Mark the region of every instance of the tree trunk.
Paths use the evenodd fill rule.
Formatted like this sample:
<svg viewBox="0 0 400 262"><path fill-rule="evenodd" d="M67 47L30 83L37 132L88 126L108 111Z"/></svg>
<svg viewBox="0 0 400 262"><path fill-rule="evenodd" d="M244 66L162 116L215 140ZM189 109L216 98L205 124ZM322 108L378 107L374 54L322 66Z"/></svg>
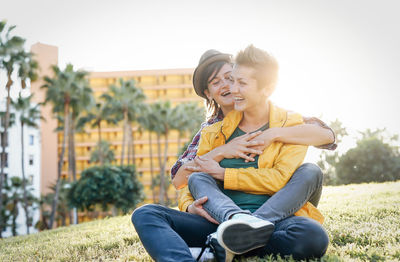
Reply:
<svg viewBox="0 0 400 262"><path fill-rule="evenodd" d="M165 174L167 161L168 155L167 157L168 151L168 133L169 131L167 127L165 135L165 140L164 155L162 173L161 171L162 177L162 181L164 189L165 198L167 202L168 203L169 203L168 190L169 184L166 183L165 178Z"/></svg>
<svg viewBox="0 0 400 262"><path fill-rule="evenodd" d="M8 77L8 81L6 85L7 95L6 108L6 112L4 122L4 133L3 135L4 143L2 143L1 163L0 178L0 213L3 209L3 192L4 172L6 157L5 159L6 149L6 144L8 140L8 130L10 115L10 105L11 101L10 94L10 89L13 82L11 79L11 75L9 72ZM3 227L4 223L3 218L0 214L0 238L2 238Z"/></svg>
<svg viewBox="0 0 400 262"><path fill-rule="evenodd" d="M134 137L134 133L132 125L130 125L131 131L131 138L132 154L132 161L133 165L137 166L136 165L135 156L135 150L134 139L135 141Z"/></svg>
<svg viewBox="0 0 400 262"><path fill-rule="evenodd" d="M15 236L17 235L16 228L17 230L17 225L16 221L18 216L19 211L18 213L18 193L16 192L14 196L13 204L12 215L13 213L12 220L12 235Z"/></svg>
<svg viewBox="0 0 400 262"><path fill-rule="evenodd" d="M150 131L148 131L149 141L149 145L150 163L150 172L152 184L151 187L152 187L152 191L153 203L155 203L156 198L155 193L155 189L153 183L154 178L153 161L152 144L152 136Z"/></svg>
<svg viewBox="0 0 400 262"><path fill-rule="evenodd" d="M21 122L21 159L22 177L23 197L23 206L25 213L26 220L27 234L29 234L29 217L28 204L26 186L26 181L24 163L24 124L25 123Z"/></svg>
<svg viewBox="0 0 400 262"><path fill-rule="evenodd" d="M131 124L132 123L128 122L127 127L127 164L130 165L131 161L132 151L131 153L132 146L131 148L132 142L132 129Z"/></svg>
<svg viewBox="0 0 400 262"><path fill-rule="evenodd" d="M157 140L158 158L159 165L160 171L160 175L159 173L160 178L159 195L159 203L162 205L164 205L164 189L161 184L161 177L162 163L161 146L160 135L161 134L157 133Z"/></svg>
<svg viewBox="0 0 400 262"><path fill-rule="evenodd" d="M58 202L59 192L61 181L61 177L62 171L63 161L66 145L66 141L68 133L68 125L69 125L68 121L68 117L64 117L64 135L62 144L62 148L59 159L58 166L58 172L56 185L55 192L52 205L49 223L49 228L52 229L54 221L56 209L57 209ZM64 116L68 116L69 112L69 101L67 101L64 107Z"/></svg>
<svg viewBox="0 0 400 262"><path fill-rule="evenodd" d="M72 173L73 181L74 183L77 179L76 172L76 160L75 141L75 118L72 114L72 119L70 122L71 132L70 136L71 135L71 159Z"/></svg>
<svg viewBox="0 0 400 262"><path fill-rule="evenodd" d="M184 134L180 131L178 132L177 147L177 155L180 155L180 150L181 138L183 135Z"/></svg>
<svg viewBox="0 0 400 262"><path fill-rule="evenodd" d="M101 121L99 121L98 126L98 143L99 149L98 147L99 157L100 165L103 166L104 164L103 154L101 144L102 140L101 133Z"/></svg>
<svg viewBox="0 0 400 262"><path fill-rule="evenodd" d="M123 139L122 144L121 161L121 166L123 165L125 149L126 137L126 125L128 124L126 124L128 116L127 115L127 111L124 111L123 128Z"/></svg>
<svg viewBox="0 0 400 262"><path fill-rule="evenodd" d="M73 114L72 116L72 120L70 121L71 131L71 135L70 133L71 139L71 162L68 164L71 164L72 168L72 173L73 181L74 183L77 179L76 170L76 160L75 141L75 118ZM78 209L74 208L72 210L72 224L77 224L77 210Z"/></svg>
<svg viewBox="0 0 400 262"><path fill-rule="evenodd" d="M69 126L68 127L68 137L65 139L67 139L68 147L68 170L67 179L70 183L73 176L72 156L72 124L70 121L70 114L67 114L69 115L64 117L68 117Z"/></svg>

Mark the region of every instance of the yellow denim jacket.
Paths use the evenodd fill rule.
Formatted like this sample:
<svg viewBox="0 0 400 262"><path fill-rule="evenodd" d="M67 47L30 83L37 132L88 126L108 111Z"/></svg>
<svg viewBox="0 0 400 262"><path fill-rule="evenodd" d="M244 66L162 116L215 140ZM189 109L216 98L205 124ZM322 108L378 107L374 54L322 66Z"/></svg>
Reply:
<svg viewBox="0 0 400 262"><path fill-rule="evenodd" d="M284 187L295 171L302 163L307 151L307 146L299 145L286 144L279 142L275 142L268 146L259 157L258 164L258 168L225 168L224 187L225 189L241 191L253 194L265 194L272 195ZM239 124L243 116L243 112L231 111L223 120L212 125L204 128L201 134L197 155L201 156L207 153L213 149L224 144L234 131ZM269 122L269 127L285 127L297 125L303 123L303 117L299 114L287 111L276 106L269 102L270 113ZM321 213L309 201L294 215L309 217L316 220L322 224L324 219ZM187 186L180 190L179 203L179 210L186 211L188 207L194 200Z"/></svg>

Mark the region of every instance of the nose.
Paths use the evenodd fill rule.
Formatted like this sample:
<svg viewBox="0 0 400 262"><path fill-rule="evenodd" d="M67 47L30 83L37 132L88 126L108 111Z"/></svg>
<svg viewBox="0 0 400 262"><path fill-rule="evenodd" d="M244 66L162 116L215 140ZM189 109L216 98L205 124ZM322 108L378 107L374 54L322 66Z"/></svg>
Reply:
<svg viewBox="0 0 400 262"><path fill-rule="evenodd" d="M237 82L235 81L233 81L230 86L230 90L231 94L238 93L238 89Z"/></svg>
<svg viewBox="0 0 400 262"><path fill-rule="evenodd" d="M228 86L229 88L232 84L232 81L228 79L224 78L222 80L223 85L221 86L226 87Z"/></svg>

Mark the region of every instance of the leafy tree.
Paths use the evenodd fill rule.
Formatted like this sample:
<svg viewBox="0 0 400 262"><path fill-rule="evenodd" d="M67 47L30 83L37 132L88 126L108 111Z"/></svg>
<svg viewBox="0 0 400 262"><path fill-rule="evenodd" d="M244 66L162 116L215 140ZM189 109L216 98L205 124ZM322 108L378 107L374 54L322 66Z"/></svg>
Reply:
<svg viewBox="0 0 400 262"><path fill-rule="evenodd" d="M18 68L17 74L21 82L21 87L25 89L27 80L34 81L38 78L36 73L38 65L32 58L32 54L24 51L25 38L13 35L12 32L15 28L15 26L7 26L6 21L0 21L0 69L4 69L7 77L6 85L5 87L7 92L6 109L4 131L4 138L7 142L10 114L10 107L11 101L10 94L11 88L14 82L12 78L13 72ZM2 193L4 176L5 158L5 145L2 145L0 180L0 210L3 209ZM2 236L2 227L3 225L2 218L0 215L0 239Z"/></svg>
<svg viewBox="0 0 400 262"><path fill-rule="evenodd" d="M390 142L397 141L398 137L396 136L392 137L389 142L385 142L384 129L380 129L373 131L367 129L366 131L361 133L362 138L357 141L357 146L349 150L339 158L339 162L335 165L338 177L340 182L346 184L351 183L374 182L394 181L400 179L400 153L398 147L390 144Z"/></svg>
<svg viewBox="0 0 400 262"><path fill-rule="evenodd" d="M134 166L97 166L91 167L83 171L79 180L73 183L68 195L69 204L82 210L93 211L96 205L100 205L103 211L108 210L109 206L114 206L113 210L120 209L125 213L134 208L144 199L143 186L139 181Z"/></svg>
<svg viewBox="0 0 400 262"><path fill-rule="evenodd" d="M132 123L137 120L138 114L139 116L141 112L143 107L143 102L146 97L142 90L136 86L134 80L125 81L121 78L119 81L119 86L113 85L109 85L109 94L105 94L101 97L106 100L106 108L108 108L115 118L119 120L123 120L123 136L121 158L121 165L123 165L125 156L125 148L128 144L128 166L130 163L131 149L132 153L133 162L134 164L135 154L133 144Z"/></svg>
<svg viewBox="0 0 400 262"><path fill-rule="evenodd" d="M68 206L67 195L70 188L70 184L67 180L62 178L60 182L59 194L58 199L57 209L55 214L55 220L58 224L62 226L66 226L66 220L69 216L69 220L72 221L72 218L70 214L70 207ZM56 189L56 184L52 184L49 188L50 188L51 192L45 195L42 195L39 202L41 211L41 220L36 223L35 228L41 230L50 229L48 220L50 219L51 214L51 210L48 210L48 207L52 205Z"/></svg>
<svg viewBox="0 0 400 262"><path fill-rule="evenodd" d="M339 161L339 153L336 151L331 151L323 150L320 155L320 159L317 164L319 165L323 172L324 176L324 184L329 185L334 185L338 184L338 180L335 167ZM336 137L336 142L339 146L344 137L348 135L346 128L342 126L344 125L337 119L335 121L331 122L329 126L334 130Z"/></svg>
<svg viewBox="0 0 400 262"><path fill-rule="evenodd" d="M19 119L21 130L21 158L22 178L23 200L23 206L25 213L26 218L26 222L27 234L29 234L30 219L29 210L28 195L26 186L25 167L24 162L25 164L24 141L24 127L26 126L31 127L38 128L38 120L42 119L40 112L39 105L33 106L31 104L31 99L33 95L27 96L29 97L24 98L20 95L16 101L12 101L12 105L15 110L20 113Z"/></svg>
<svg viewBox="0 0 400 262"><path fill-rule="evenodd" d="M44 78L45 84L41 87L46 89L46 98L45 103L52 103L52 111L58 119L63 118L63 138L61 151L59 157L57 178L56 187L49 220L49 228L52 228L54 222L55 214L57 207L60 187L63 162L66 146L67 139L69 138L69 146L70 150L74 150L73 137L73 128L71 129L70 124L74 125L74 119L77 115L80 107L91 103L92 99L91 92L86 77L88 73L80 70L74 71L73 66L69 63L63 72L59 67L55 65L52 68L54 76L51 78L47 76ZM73 157L69 156L69 165L75 166ZM73 177L75 180L75 174L73 170Z"/></svg>
<svg viewBox="0 0 400 262"><path fill-rule="evenodd" d="M115 160L114 151L110 149L110 145L109 141L101 140L93 150L91 153L90 160L91 163L100 163L100 165L106 164L110 164Z"/></svg>
<svg viewBox="0 0 400 262"><path fill-rule="evenodd" d="M5 204L6 210L8 214L5 215L6 220L11 220L11 223L6 223L6 226L11 226L12 235L15 236L17 235L17 230L18 226L17 221L16 223L19 213L19 205L25 201L24 199L26 196L26 203L28 208L32 209L37 200L31 193L32 189L28 189L24 195L23 188L22 189L24 183L25 185L27 181L25 181L19 177L12 177L5 181L4 187L6 199ZM27 225L28 227L32 225L32 216L27 217Z"/></svg>

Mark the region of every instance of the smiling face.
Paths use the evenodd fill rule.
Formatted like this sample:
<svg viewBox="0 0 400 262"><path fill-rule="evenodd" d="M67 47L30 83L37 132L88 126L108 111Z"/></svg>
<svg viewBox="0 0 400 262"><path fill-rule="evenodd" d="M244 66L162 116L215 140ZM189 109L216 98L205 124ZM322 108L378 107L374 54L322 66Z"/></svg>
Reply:
<svg viewBox="0 0 400 262"><path fill-rule="evenodd" d="M208 88L204 92L208 99L212 99L219 104L224 114L226 114L233 109L233 97L230 90L233 81L231 76L232 72L232 66L227 63L222 66L218 73L214 72L208 80Z"/></svg>
<svg viewBox="0 0 400 262"><path fill-rule="evenodd" d="M238 111L249 112L262 105L267 103L268 94L267 89L258 87L257 81L254 77L255 69L247 66L235 65L235 66L232 72L232 77L234 81L231 88L231 94L234 100L234 109Z"/></svg>

